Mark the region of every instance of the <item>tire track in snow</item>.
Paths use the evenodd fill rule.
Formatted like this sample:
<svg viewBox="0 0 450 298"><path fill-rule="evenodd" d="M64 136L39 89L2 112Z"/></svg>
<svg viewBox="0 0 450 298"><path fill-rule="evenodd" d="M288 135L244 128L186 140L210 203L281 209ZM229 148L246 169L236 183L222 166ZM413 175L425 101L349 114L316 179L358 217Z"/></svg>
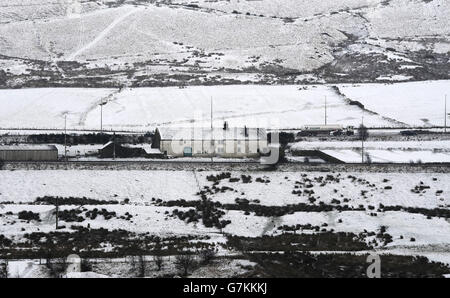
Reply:
<svg viewBox="0 0 450 298"><path fill-rule="evenodd" d="M99 105L103 103L106 104L109 102L111 102L115 97L115 96L124 90L124 88L121 88L112 92L106 96L95 102L88 107L86 111L85 111L81 114L80 119L78 124L81 126L84 126L87 118L88 114L97 108L98 108Z"/></svg>
<svg viewBox="0 0 450 298"><path fill-rule="evenodd" d="M67 60L71 61L81 54L95 45L100 41L106 37L116 26L128 17L140 10L143 8L133 8L133 9L129 11L123 15L117 18L107 27L93 40L89 43L75 52L71 54L66 58L63 60Z"/></svg>

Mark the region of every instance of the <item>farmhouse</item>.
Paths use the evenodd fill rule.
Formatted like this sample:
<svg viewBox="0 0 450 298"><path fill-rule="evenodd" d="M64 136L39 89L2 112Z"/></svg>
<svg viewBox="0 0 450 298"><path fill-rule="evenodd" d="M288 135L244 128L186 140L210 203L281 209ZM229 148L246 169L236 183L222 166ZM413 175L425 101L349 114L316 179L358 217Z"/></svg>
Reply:
<svg viewBox="0 0 450 298"><path fill-rule="evenodd" d="M57 148L53 145L12 145L10 146L0 146L0 160L3 161L56 161L58 158L58 152Z"/></svg>
<svg viewBox="0 0 450 298"><path fill-rule="evenodd" d="M265 129L259 128L230 128L224 125L224 128L203 128L199 127L183 128L157 128L154 137L152 147L157 148L162 152L169 156L182 157L210 157L215 156L229 158L258 157L260 154L268 151L267 133Z"/></svg>

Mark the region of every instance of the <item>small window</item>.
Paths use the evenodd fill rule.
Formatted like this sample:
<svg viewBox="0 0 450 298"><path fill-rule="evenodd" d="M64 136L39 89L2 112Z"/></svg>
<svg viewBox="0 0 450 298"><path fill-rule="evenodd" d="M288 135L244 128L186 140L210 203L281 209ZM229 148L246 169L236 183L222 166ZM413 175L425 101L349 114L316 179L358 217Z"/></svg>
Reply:
<svg viewBox="0 0 450 298"><path fill-rule="evenodd" d="M238 154L239 153L241 153L241 148L239 146L237 149Z"/></svg>

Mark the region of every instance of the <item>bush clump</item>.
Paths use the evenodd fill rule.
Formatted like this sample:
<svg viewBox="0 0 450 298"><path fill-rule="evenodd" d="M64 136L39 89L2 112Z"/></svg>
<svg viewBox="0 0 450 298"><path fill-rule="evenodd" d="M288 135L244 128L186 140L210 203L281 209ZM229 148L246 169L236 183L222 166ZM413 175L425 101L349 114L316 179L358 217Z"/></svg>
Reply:
<svg viewBox="0 0 450 298"><path fill-rule="evenodd" d="M20 211L18 214L18 218L24 220L30 221L33 220L40 221L40 218L39 213L35 213L31 211Z"/></svg>

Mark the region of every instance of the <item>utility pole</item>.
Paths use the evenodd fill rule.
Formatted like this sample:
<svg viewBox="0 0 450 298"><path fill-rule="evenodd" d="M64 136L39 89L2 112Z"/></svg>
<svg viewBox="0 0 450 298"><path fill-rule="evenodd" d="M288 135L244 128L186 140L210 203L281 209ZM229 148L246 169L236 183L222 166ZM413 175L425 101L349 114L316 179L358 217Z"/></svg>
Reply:
<svg viewBox="0 0 450 298"><path fill-rule="evenodd" d="M325 125L327 125L327 96L325 96Z"/></svg>
<svg viewBox="0 0 450 298"><path fill-rule="evenodd" d="M213 132L213 99L211 95L210 104L210 122L211 138L212 152L211 159L211 163L213 163L213 159L215 152L215 148Z"/></svg>
<svg viewBox="0 0 450 298"><path fill-rule="evenodd" d="M67 113L64 114L65 118L65 126L64 143L64 157L66 162L67 160Z"/></svg>
<svg viewBox="0 0 450 298"><path fill-rule="evenodd" d="M55 197L56 214L56 219L55 223L56 227L56 231L58 228L59 212L59 206L58 197Z"/></svg>
<svg viewBox="0 0 450 298"><path fill-rule="evenodd" d="M102 102L100 105L101 109L101 113L100 126L101 135L103 135L103 99Z"/></svg>
<svg viewBox="0 0 450 298"><path fill-rule="evenodd" d="M115 160L116 156L116 147L115 143L116 145L115 140L115 131L113 134L113 160Z"/></svg>
<svg viewBox="0 0 450 298"><path fill-rule="evenodd" d="M101 109L100 122L100 129L102 135L103 133L103 106L107 103L103 101L103 98L100 104L99 104Z"/></svg>
<svg viewBox="0 0 450 298"><path fill-rule="evenodd" d="M444 133L448 132L447 131L447 116L448 118L447 111L447 95L445 95L445 111L444 115L445 113L444 118Z"/></svg>
<svg viewBox="0 0 450 298"><path fill-rule="evenodd" d="M361 162L364 163L364 139L365 135L364 122L364 109L362 113L362 118L361 129L362 131L360 132L361 138L361 143L362 141L361 147Z"/></svg>

